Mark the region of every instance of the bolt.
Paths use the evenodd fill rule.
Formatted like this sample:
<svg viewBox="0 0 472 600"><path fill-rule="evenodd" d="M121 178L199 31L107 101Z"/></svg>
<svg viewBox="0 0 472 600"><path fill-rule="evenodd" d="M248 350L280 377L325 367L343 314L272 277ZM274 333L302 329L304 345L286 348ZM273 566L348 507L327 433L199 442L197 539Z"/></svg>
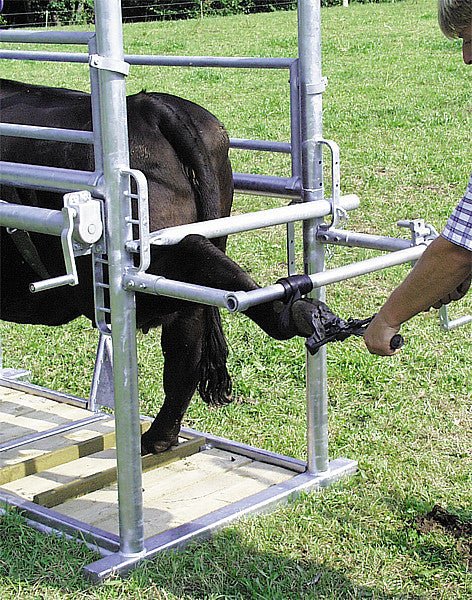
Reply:
<svg viewBox="0 0 472 600"><path fill-rule="evenodd" d="M96 227L93 223L89 225L87 230L89 234L94 234L96 230Z"/></svg>

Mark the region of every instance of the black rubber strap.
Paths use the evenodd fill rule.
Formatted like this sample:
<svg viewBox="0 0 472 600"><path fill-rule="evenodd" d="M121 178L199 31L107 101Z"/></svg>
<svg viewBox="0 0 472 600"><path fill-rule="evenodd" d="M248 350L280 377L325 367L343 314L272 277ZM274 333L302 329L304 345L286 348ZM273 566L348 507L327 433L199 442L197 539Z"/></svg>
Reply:
<svg viewBox="0 0 472 600"><path fill-rule="evenodd" d="M308 275L293 275L288 277L277 280L276 283L281 284L284 288L285 294L282 300L285 302L295 299L295 296L301 297L309 292L313 289L313 283Z"/></svg>

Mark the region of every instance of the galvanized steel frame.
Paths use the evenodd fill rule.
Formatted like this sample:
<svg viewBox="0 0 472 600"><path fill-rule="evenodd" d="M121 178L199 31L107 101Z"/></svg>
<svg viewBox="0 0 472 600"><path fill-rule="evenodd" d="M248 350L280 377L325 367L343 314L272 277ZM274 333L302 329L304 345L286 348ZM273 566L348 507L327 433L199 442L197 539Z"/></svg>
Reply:
<svg viewBox="0 0 472 600"><path fill-rule="evenodd" d="M140 250L132 238L132 220L125 92L126 64L284 69L290 71L291 123L291 143L231 139L231 147L291 153L292 176L288 178L234 174L236 188L241 191L301 200L303 204L289 209L293 217L276 217L277 223L303 219L304 269L314 282L313 296L324 299L324 285L411 260L421 254L425 246L410 247L389 238L350 233L357 245L391 251L390 254L325 272L325 243L338 243L346 233L330 229L320 231L324 216L331 214L336 219L338 209L349 209L339 190L337 145L322 138L322 94L326 84L321 72L321 17L320 0L298 2L299 59L256 59L248 58L123 56L120 1L102 0L95 3L96 23L95 33L1 31L0 40L45 43L88 44L88 54L0 50L0 58L89 63L92 91L93 133L6 125L0 127L1 134L95 144L95 171L87 172L3 163L1 179L4 183L57 191L88 190L95 196L106 200L106 243L109 259L111 318L113 351L120 532L118 537L3 493L0 499L25 511L32 524L44 530L60 531L69 536L80 534L105 556L85 569L96 582L115 572L124 572L143 559L163 549L177 547L198 536L205 536L215 529L244 514L265 509L304 490L316 489L356 470L357 462L343 459L328 461L326 347L322 348L314 358L307 354L307 461L299 461L209 435L210 444L294 470L294 476L291 480L199 520L148 540L143 537L142 482L139 437L138 379L136 359L135 292L144 292L181 297L237 310L280 297L282 287L278 284L252 292L229 292L169 281L135 269L130 250ZM328 203L324 196L322 144L328 144L333 156L333 199ZM230 224L231 232L274 224L262 214L249 219L252 223ZM202 224L206 235L214 235L220 223ZM8 382L25 390L26 383ZM306 203L313 203L317 209L307 211Z"/></svg>

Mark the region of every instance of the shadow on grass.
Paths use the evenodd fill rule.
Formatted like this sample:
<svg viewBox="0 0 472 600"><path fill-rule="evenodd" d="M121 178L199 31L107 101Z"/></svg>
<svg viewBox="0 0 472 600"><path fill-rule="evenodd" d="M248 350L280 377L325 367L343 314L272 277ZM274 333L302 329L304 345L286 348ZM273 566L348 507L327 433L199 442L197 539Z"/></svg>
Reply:
<svg viewBox="0 0 472 600"><path fill-rule="evenodd" d="M82 577L81 570L83 566L96 560L97 556L83 545L66 540L40 534L26 526L19 515L11 513L0 517L0 598L26 598L51 596L68 598L77 596L91 598L142 598L199 600L234 599L281 599L324 598L328 599L367 598L382 600L392 600L397 597L371 587L354 585L347 575L329 566L300 558L284 556L283 552L264 552L248 545L234 528L222 531L211 540L195 543L183 550L160 554L154 560L145 562L125 579L106 580L100 587L94 588Z"/></svg>
<svg viewBox="0 0 472 600"><path fill-rule="evenodd" d="M343 599L366 598L381 600L392 600L399 597L386 593L376 587L357 585L350 580L347 574L328 565L308 559L287 556L283 549L278 552L261 550L248 544L236 529L227 528L208 541L192 545L186 551L170 554L162 554L151 563L145 564L133 574L133 578L140 581L144 587L153 585L165 592L187 600L216 599L238 600L243 599L268 599L272 600L301 599ZM402 596L413 600L417 596Z"/></svg>

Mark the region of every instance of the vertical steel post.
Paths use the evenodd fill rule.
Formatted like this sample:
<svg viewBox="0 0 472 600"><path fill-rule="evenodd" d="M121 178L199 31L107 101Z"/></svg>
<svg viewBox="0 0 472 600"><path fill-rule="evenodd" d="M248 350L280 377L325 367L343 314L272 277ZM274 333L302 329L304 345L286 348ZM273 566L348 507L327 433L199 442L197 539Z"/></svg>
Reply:
<svg viewBox="0 0 472 600"><path fill-rule="evenodd" d="M321 145L316 142L322 137L322 94L324 83L321 72L321 0L306 0L298 3L299 83L301 122L302 201L316 201L323 198L323 170ZM322 347L314 358L308 354L306 359L307 435L308 472L323 472L328 470L327 394L326 347ZM313 219L304 222L303 232L304 244L304 267L306 273L311 274L324 270L324 247L316 239L316 230L322 219ZM323 300L325 295L324 289L319 289L312 296Z"/></svg>
<svg viewBox="0 0 472 600"><path fill-rule="evenodd" d="M131 225L126 220L132 215L129 200L124 194L129 191L130 181L122 176L120 170L129 168L129 161L125 82L125 78L120 69L123 64L123 43L120 0L101 0L95 2L97 50L100 59L96 63L99 76L101 125L106 209L107 250L109 263L110 300L113 349L118 482L120 537L120 550L123 555L130 556L142 554L144 546L142 499L142 479L140 453L140 436L138 392L135 298L133 293L124 290L122 283L123 274L134 265L125 248L126 242L132 239Z"/></svg>

